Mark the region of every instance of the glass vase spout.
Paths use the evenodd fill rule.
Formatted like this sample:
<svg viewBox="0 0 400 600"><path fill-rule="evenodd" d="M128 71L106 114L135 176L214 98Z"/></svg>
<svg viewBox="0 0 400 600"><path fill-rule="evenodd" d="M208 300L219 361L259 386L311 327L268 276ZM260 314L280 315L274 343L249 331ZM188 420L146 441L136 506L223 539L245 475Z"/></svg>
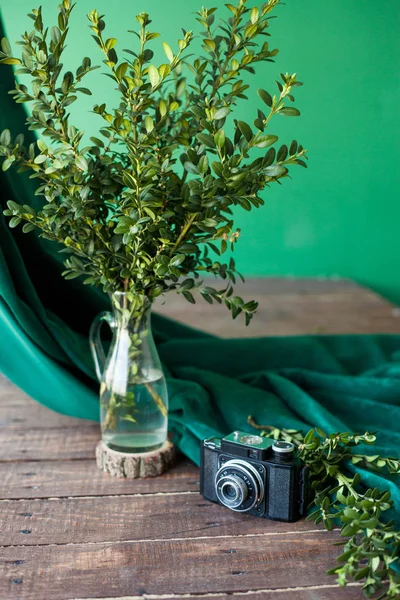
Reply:
<svg viewBox="0 0 400 600"><path fill-rule="evenodd" d="M90 344L97 375L100 382L100 415L103 441L110 449L126 453L139 453L152 451L162 446L167 438L168 412L168 398L165 378L151 330L151 303L146 299L134 295L128 292L115 292L111 297L113 312L104 312L95 319L90 331ZM113 336L106 355L100 337L101 326L104 321L110 326Z"/></svg>

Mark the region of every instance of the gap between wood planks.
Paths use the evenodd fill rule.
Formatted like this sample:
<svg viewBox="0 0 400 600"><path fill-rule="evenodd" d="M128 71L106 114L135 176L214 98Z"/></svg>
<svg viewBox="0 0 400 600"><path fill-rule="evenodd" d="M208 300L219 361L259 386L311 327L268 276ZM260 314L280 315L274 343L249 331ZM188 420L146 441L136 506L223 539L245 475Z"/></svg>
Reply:
<svg viewBox="0 0 400 600"><path fill-rule="evenodd" d="M0 459L0 464L15 463L19 463L42 462L54 462L75 461L73 462L96 460L88 455L84 457L72 457L64 458L66 457L52 458L45 458L41 459L40 457L32 458L26 458L24 457L20 458L4 459ZM93 445L93 456L94 458L95 447Z"/></svg>
<svg viewBox="0 0 400 600"><path fill-rule="evenodd" d="M164 594L160 595L154 594L144 594L140 596L128 596L108 598L105 597L101 598L72 598L69 600L165 600L175 600L212 598L245 596L252 596L262 594L291 593L292 592L314 591L330 589L344 589L337 584L324 584L322 585L318 585L289 588L279 588L275 589L271 588L256 590L250 590L239 592L219 592L200 594ZM345 587L360 587L364 584L357 582L351 582Z"/></svg>
<svg viewBox="0 0 400 600"><path fill-rule="evenodd" d="M29 498L8 498L0 499L0 503L13 502L31 502L47 500L52 501L72 500L76 499L83 500L87 499L89 500L93 499L124 498L150 497L163 496L192 495L199 495L199 491L177 491L175 492L156 492L142 493L120 494L94 495L74 496L47 497Z"/></svg>
<svg viewBox="0 0 400 600"><path fill-rule="evenodd" d="M221 539L232 539L270 537L275 537L291 535L303 535L313 533L332 533L332 531L339 531L338 527L329 532L325 529L321 528L319 529L314 529L301 531L297 530L289 531L242 534L230 535L228 534L212 536L181 537L175 537L155 538L151 539L147 538L135 540L104 540L98 541L55 543L32 544L30 545L20 544L0 545L0 549L11 548L21 548L58 547L85 546L91 546L106 545L110 546L123 543L124 544L168 543L173 542L199 541Z"/></svg>

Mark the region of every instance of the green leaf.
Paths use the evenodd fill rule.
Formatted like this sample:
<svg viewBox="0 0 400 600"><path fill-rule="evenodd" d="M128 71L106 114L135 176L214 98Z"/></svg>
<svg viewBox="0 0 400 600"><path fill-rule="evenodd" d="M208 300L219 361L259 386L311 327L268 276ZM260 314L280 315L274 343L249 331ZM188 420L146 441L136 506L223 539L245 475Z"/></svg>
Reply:
<svg viewBox="0 0 400 600"><path fill-rule="evenodd" d="M174 56L173 52L171 48L166 42L162 42L162 45L165 53L169 61L172 62L174 58Z"/></svg>
<svg viewBox="0 0 400 600"><path fill-rule="evenodd" d="M46 144L43 140L39 139L38 141L37 139L37 145L40 151L43 152L47 152L48 148Z"/></svg>
<svg viewBox="0 0 400 600"><path fill-rule="evenodd" d="M225 5L236 17L237 12L237 8L231 4L225 4Z"/></svg>
<svg viewBox="0 0 400 600"><path fill-rule="evenodd" d="M104 143L101 139L94 137L90 137L91 140L95 145L101 147L99 148L104 148Z"/></svg>
<svg viewBox="0 0 400 600"><path fill-rule="evenodd" d="M194 304L196 303L195 299L191 293L192 292L187 291L183 291L182 294L185 298L186 300L192 304Z"/></svg>
<svg viewBox="0 0 400 600"><path fill-rule="evenodd" d="M56 44L58 44L61 38L61 33L58 27L57 26L53 26L50 33L52 41Z"/></svg>
<svg viewBox="0 0 400 600"><path fill-rule="evenodd" d="M215 143L219 149L224 147L226 138L225 133L223 129L220 129L215 133L214 138Z"/></svg>
<svg viewBox="0 0 400 600"><path fill-rule="evenodd" d="M279 150L276 158L278 162L284 161L287 157L288 153L288 149L286 145L282 145Z"/></svg>
<svg viewBox="0 0 400 600"><path fill-rule="evenodd" d="M214 116L214 120L218 120L223 119L231 112L229 107L223 107L218 110L217 111Z"/></svg>
<svg viewBox="0 0 400 600"><path fill-rule="evenodd" d="M275 143L278 139L278 136L272 135L263 135L256 138L257 142L254 146L260 148L265 148L270 146Z"/></svg>
<svg viewBox="0 0 400 600"><path fill-rule="evenodd" d="M297 108L291 107L285 107L279 110L279 114L281 114L285 116L300 116L300 112Z"/></svg>
<svg viewBox="0 0 400 600"><path fill-rule="evenodd" d="M0 144L3 145L8 146L11 142L11 137L10 130L8 129L4 129L1 134L0 137Z"/></svg>
<svg viewBox="0 0 400 600"><path fill-rule="evenodd" d="M378 556L374 556L371 560L371 568L374 573L378 568L380 563L380 557Z"/></svg>
<svg viewBox="0 0 400 600"><path fill-rule="evenodd" d="M15 160L15 157L12 155L4 160L2 164L2 169L3 171L7 171L12 165Z"/></svg>
<svg viewBox="0 0 400 600"><path fill-rule="evenodd" d="M1 50L2 50L4 54L9 55L7 56L11 55L11 47L8 41L4 36L1 40Z"/></svg>
<svg viewBox="0 0 400 600"><path fill-rule="evenodd" d="M7 204L8 208L14 213L14 212L18 212L17 213L21 211L21 206L17 203L15 201L9 200L8 199Z"/></svg>
<svg viewBox="0 0 400 600"><path fill-rule="evenodd" d="M199 174L199 171L197 167L192 163L188 161L187 160L184 164L184 167L187 172L193 174Z"/></svg>
<svg viewBox="0 0 400 600"><path fill-rule="evenodd" d="M36 164L40 164L44 163L47 159L46 155L40 154L39 155L35 157L34 162Z"/></svg>
<svg viewBox="0 0 400 600"><path fill-rule="evenodd" d="M145 123L145 127L148 134L152 132L154 128L154 124L153 120L150 116L146 116L144 121Z"/></svg>
<svg viewBox="0 0 400 600"><path fill-rule="evenodd" d="M244 33L245 37L250 38L254 37L254 36L257 32L257 25L253 24L245 28Z"/></svg>
<svg viewBox="0 0 400 600"><path fill-rule="evenodd" d="M152 218L150 219L156 220L156 216L155 214L149 207L145 206L144 205L143 209L146 213L148 215Z"/></svg>
<svg viewBox="0 0 400 600"><path fill-rule="evenodd" d="M81 155L80 155L75 158L75 163L78 168L83 171L87 171L88 169L88 165L87 161L85 157Z"/></svg>
<svg viewBox="0 0 400 600"><path fill-rule="evenodd" d="M158 70L161 79L165 79L170 73L171 72L171 68L170 66L166 64L161 64Z"/></svg>
<svg viewBox="0 0 400 600"><path fill-rule="evenodd" d="M257 7L253 7L251 10L250 15L250 19L252 24L255 24L257 21L259 17L259 11Z"/></svg>
<svg viewBox="0 0 400 600"><path fill-rule="evenodd" d="M237 125L243 135L248 142L252 141L253 135L252 131L249 125L243 121L238 121Z"/></svg>
<svg viewBox="0 0 400 600"><path fill-rule="evenodd" d="M151 84L153 88L156 87L160 80L160 76L158 70L154 65L150 65L148 68L148 76Z"/></svg>
<svg viewBox="0 0 400 600"><path fill-rule="evenodd" d="M218 223L215 219L209 218L207 218L203 220L203 224L207 227L215 227L219 224Z"/></svg>
<svg viewBox="0 0 400 600"><path fill-rule="evenodd" d="M108 38L105 43L105 48L108 50L112 50L110 49L114 48L117 43L117 39L115 38Z"/></svg>
<svg viewBox="0 0 400 600"><path fill-rule="evenodd" d="M198 169L201 174L205 174L208 170L208 159L206 155L205 155L201 157L201 158L198 165Z"/></svg>
<svg viewBox="0 0 400 600"><path fill-rule="evenodd" d="M166 100L161 99L159 102L158 107L160 114L161 118L164 117L167 112L167 105L165 101Z"/></svg>
<svg viewBox="0 0 400 600"><path fill-rule="evenodd" d="M291 156L295 154L297 154L296 153L298 146L298 145L296 140L293 140L291 144L289 149L289 153Z"/></svg>
<svg viewBox="0 0 400 600"><path fill-rule="evenodd" d="M272 177L277 177L283 175L287 170L286 168L280 165L274 165L264 168L264 172L267 176Z"/></svg>
<svg viewBox="0 0 400 600"><path fill-rule="evenodd" d="M297 164L305 168L307 168L307 166L306 162L300 159L296 159L296 164Z"/></svg>
<svg viewBox="0 0 400 600"><path fill-rule="evenodd" d="M200 143L206 146L206 147L215 148L215 142L212 136L208 134L202 133L200 133L196 135L196 136Z"/></svg>
<svg viewBox="0 0 400 600"><path fill-rule="evenodd" d="M19 59L10 57L11 58L6 58L0 59L0 63L2 64L13 65L21 65L22 63Z"/></svg>
<svg viewBox="0 0 400 600"><path fill-rule="evenodd" d="M78 87L80 88L76 88L76 92L77 91L86 95L92 95L92 91L91 93L90 89L83 87Z"/></svg>
<svg viewBox="0 0 400 600"><path fill-rule="evenodd" d="M219 162L215 161L213 162L212 163L212 168L215 173L218 177L221 177L223 173L223 165Z"/></svg>
<svg viewBox="0 0 400 600"><path fill-rule="evenodd" d="M62 103L64 107L71 105L71 104L77 100L77 96L73 95L69 96L62 102Z"/></svg>
<svg viewBox="0 0 400 600"><path fill-rule="evenodd" d="M32 223L25 223L22 228L23 233L28 233L34 230L37 227Z"/></svg>
<svg viewBox="0 0 400 600"><path fill-rule="evenodd" d="M21 222L21 218L20 218L16 216L16 217L11 218L9 222L9 226L10 228L14 228L20 224Z"/></svg>
<svg viewBox="0 0 400 600"><path fill-rule="evenodd" d="M259 97L264 101L264 103L270 107L271 107L273 103L273 99L271 95L266 91L262 89L258 89L257 94L258 92Z"/></svg>
<svg viewBox="0 0 400 600"><path fill-rule="evenodd" d="M176 267L182 264L186 257L185 254L178 254L174 256L173 256L170 262L169 261L169 266L174 267Z"/></svg>
<svg viewBox="0 0 400 600"><path fill-rule="evenodd" d="M136 189L137 187L137 183L135 179L129 172L125 171L123 174L123 181L126 186L131 189Z"/></svg>
<svg viewBox="0 0 400 600"><path fill-rule="evenodd" d="M204 43L208 49L212 52L215 52L216 48L216 45L214 41L210 39L206 39L205 38Z"/></svg>
<svg viewBox="0 0 400 600"><path fill-rule="evenodd" d="M137 423L137 421L132 415L128 414L127 414L123 416L122 415L121 419L127 421L135 423Z"/></svg>

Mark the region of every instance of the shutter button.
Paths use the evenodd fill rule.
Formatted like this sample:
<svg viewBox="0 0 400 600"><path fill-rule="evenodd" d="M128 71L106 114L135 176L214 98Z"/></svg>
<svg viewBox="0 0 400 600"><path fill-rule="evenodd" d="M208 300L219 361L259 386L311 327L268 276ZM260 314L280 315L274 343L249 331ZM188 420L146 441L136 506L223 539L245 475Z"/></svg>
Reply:
<svg viewBox="0 0 400 600"><path fill-rule="evenodd" d="M282 441L275 441L272 447L274 457L279 458L285 460L291 460L293 456L295 448L294 444L290 442Z"/></svg>

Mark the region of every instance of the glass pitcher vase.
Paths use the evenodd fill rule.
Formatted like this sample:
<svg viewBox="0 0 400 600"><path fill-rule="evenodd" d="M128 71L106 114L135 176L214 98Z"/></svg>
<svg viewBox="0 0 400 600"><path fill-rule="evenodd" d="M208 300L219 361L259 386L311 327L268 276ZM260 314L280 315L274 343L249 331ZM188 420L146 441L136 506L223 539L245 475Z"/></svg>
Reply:
<svg viewBox="0 0 400 600"><path fill-rule="evenodd" d="M136 296L129 292L116 292L111 295L113 312L103 312L93 322L90 332L90 344L97 375L100 382L100 415L103 441L111 449L126 453L139 453L152 451L162 446L167 437L168 413L168 398L165 378L152 334L151 325L151 302L146 298ZM106 357L100 336L103 321L110 326L113 334L110 346Z"/></svg>

